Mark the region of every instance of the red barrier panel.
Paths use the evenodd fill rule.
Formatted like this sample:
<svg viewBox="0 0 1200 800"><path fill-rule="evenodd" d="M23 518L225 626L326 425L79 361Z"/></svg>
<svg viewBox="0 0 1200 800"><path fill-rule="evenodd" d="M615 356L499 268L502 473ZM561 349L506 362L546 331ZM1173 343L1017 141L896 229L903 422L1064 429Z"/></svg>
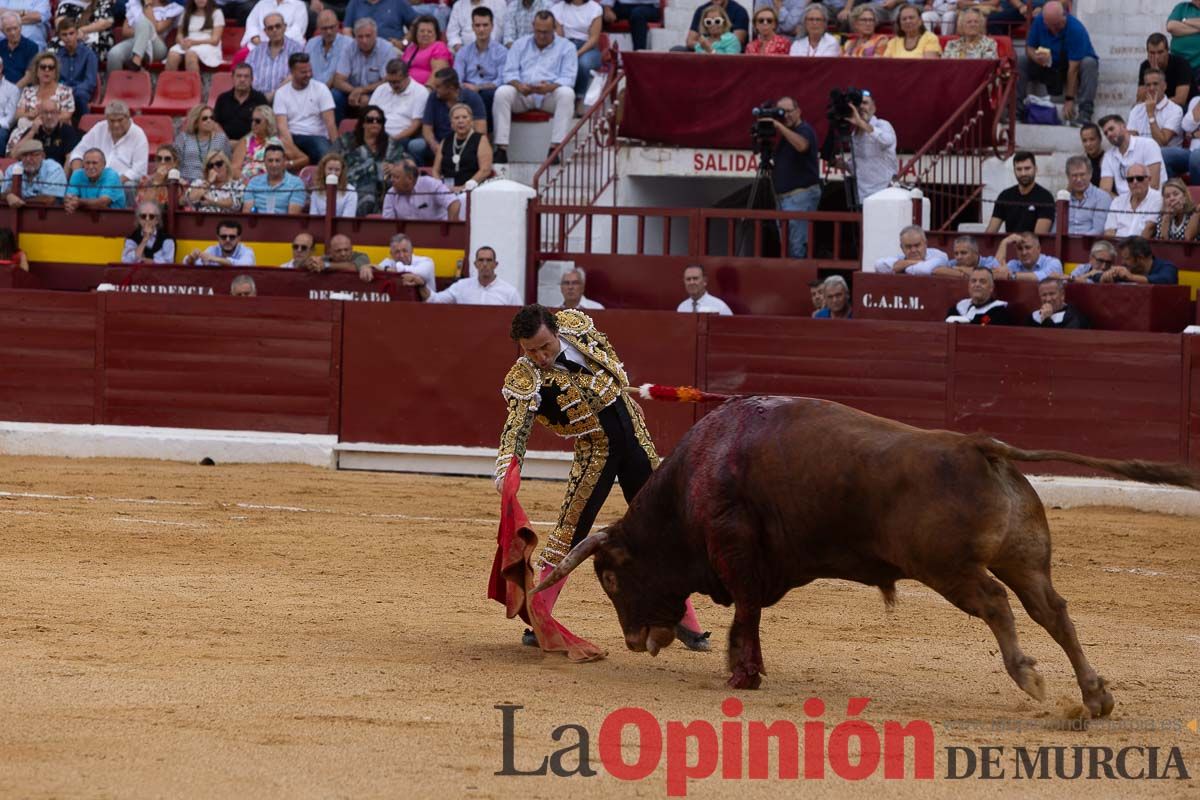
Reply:
<svg viewBox="0 0 1200 800"><path fill-rule="evenodd" d="M79 298L102 306L102 395L96 421L111 424L336 434L341 376L342 303L300 302L293 299L126 295L110 293Z"/></svg>
<svg viewBox="0 0 1200 800"><path fill-rule="evenodd" d="M94 296L4 290L0 295L0 404L0 420L85 424L93 423L96 398L97 306Z"/></svg>
<svg viewBox="0 0 1200 800"><path fill-rule="evenodd" d="M1200 338L1193 335L1183 336L1183 385L1185 413L1181 424L1183 444L1187 449L1189 459L1191 463L1200 465Z"/></svg>

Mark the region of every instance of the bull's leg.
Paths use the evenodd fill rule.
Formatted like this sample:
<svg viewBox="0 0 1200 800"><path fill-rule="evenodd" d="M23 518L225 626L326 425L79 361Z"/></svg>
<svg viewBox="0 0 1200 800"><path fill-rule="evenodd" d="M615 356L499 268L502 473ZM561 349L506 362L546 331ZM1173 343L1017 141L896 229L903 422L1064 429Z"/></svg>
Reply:
<svg viewBox="0 0 1200 800"><path fill-rule="evenodd" d="M761 617L761 608L755 605L735 601L735 614L729 633L728 663L731 674L727 684L730 688L743 689L758 689L761 683L761 676L765 674L760 645L759 628Z"/></svg>
<svg viewBox="0 0 1200 800"><path fill-rule="evenodd" d="M1084 704L1093 718L1107 717L1113 709L1114 699L1103 678L1097 674L1088 661L1078 640L1074 625L1067 612L1067 603L1054 589L1046 567L1040 565L1023 568L992 568L996 576L1011 588L1020 600L1029 616L1046 630L1065 651L1071 663L1081 690Z"/></svg>
<svg viewBox="0 0 1200 800"><path fill-rule="evenodd" d="M981 618L988 624L1000 647L1006 670L1019 687L1031 696L1040 701L1044 699L1045 693L1042 676L1033 668L1037 661L1021 652L1017 639L1012 611L1004 587L980 567L967 572L930 582L924 581L949 601L967 613Z"/></svg>

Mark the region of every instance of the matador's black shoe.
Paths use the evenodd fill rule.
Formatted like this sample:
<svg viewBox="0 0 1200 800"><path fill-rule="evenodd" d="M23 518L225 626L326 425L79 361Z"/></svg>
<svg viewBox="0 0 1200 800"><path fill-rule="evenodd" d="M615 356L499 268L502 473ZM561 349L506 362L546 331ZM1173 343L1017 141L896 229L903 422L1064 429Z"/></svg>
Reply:
<svg viewBox="0 0 1200 800"><path fill-rule="evenodd" d="M680 623L675 626L675 637L680 640L687 649L699 652L707 652L711 650L711 646L709 639L711 632L707 631L700 633L689 630Z"/></svg>
<svg viewBox="0 0 1200 800"><path fill-rule="evenodd" d="M526 628L522 636L522 644L526 646L537 647L539 646L535 633L530 629Z"/></svg>

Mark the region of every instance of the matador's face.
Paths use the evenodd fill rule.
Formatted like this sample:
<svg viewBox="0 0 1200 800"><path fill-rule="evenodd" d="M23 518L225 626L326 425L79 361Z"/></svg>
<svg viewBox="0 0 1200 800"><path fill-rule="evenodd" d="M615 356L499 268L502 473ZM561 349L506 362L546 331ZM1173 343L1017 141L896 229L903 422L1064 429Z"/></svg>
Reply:
<svg viewBox="0 0 1200 800"><path fill-rule="evenodd" d="M522 350L523 354L536 364L539 368L546 369L550 368L561 349L561 344L556 333L550 330L543 324L532 337L519 339L518 343Z"/></svg>

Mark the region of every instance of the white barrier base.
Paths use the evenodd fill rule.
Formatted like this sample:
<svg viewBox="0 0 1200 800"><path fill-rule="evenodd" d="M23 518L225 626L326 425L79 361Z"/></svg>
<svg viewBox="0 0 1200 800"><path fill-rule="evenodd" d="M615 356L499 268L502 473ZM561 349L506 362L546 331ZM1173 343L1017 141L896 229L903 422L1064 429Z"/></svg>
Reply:
<svg viewBox="0 0 1200 800"><path fill-rule="evenodd" d="M495 448L449 446L387 445L367 443L339 443L336 447L338 468L352 470L389 471L478 476L489 477L494 474L496 455ZM522 478L567 480L573 454L568 451L527 451L522 465Z"/></svg>
<svg viewBox="0 0 1200 800"><path fill-rule="evenodd" d="M1088 506L1112 506L1177 515L1200 516L1200 492L1172 486L1158 486L1105 478L1090 478L1051 476L1030 476L1029 480L1046 506L1065 509Z"/></svg>

